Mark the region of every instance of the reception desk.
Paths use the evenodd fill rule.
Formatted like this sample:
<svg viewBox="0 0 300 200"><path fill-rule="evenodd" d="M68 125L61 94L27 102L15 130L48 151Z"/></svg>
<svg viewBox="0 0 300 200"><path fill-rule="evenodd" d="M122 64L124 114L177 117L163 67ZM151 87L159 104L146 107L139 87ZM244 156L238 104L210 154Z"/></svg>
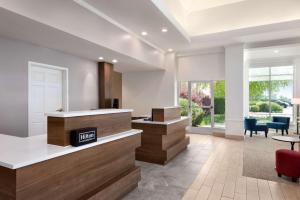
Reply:
<svg viewBox="0 0 300 200"><path fill-rule="evenodd" d="M152 110L152 119L156 119L160 121L149 121L144 119L132 120L132 127L134 128L143 130L142 135L142 146L136 149L136 159L142 161L153 163L161 164L163 165L167 163L179 153L185 149L189 143L189 138L186 134L185 128L188 124L189 118L180 116L179 107L167 107L163 108L156 108Z"/></svg>
<svg viewBox="0 0 300 200"><path fill-rule="evenodd" d="M59 118L64 121L64 128L55 135L62 134L65 140L69 128L83 128L90 123L98 124L97 128L99 133L97 141L92 143L77 147L66 145L68 141L62 145L56 145L48 144L49 138L45 135L23 138L5 135L0 135L0 149L2 153L0 156L0 199L11 200L59 200L66 199L70 200L85 199L91 199L112 200L120 198L136 187L141 176L139 167L135 166L135 149L141 145L141 130L131 129L131 124L126 131L116 123L117 130L109 119L111 117L115 117L125 124L128 115L132 115L130 110L99 110L97 111L72 112L68 113L49 113L50 118L55 118L56 121ZM98 120L106 119L104 127ZM51 123L47 126L50 130L53 128ZM79 123L74 125L73 117ZM114 123L119 122L115 119ZM57 141L65 141L63 140L54 140Z"/></svg>

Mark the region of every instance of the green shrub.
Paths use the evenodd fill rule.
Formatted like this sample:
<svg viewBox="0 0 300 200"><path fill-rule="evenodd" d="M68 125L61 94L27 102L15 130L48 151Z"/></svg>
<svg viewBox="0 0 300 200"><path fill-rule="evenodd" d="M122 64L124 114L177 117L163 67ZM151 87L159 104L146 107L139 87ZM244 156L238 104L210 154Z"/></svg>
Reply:
<svg viewBox="0 0 300 200"><path fill-rule="evenodd" d="M205 114L200 106L196 104L197 103L192 102L192 126L196 126L200 125L203 120ZM180 98L179 101L179 103L181 107L181 116L187 116L188 114L188 100L183 98Z"/></svg>
<svg viewBox="0 0 300 200"><path fill-rule="evenodd" d="M257 110L259 111L254 111L255 109L258 109L253 107L255 107L255 106L251 106L250 109L251 112L265 112L269 112L269 106L270 106L269 102L259 101L261 102L257 102L256 107L257 105L259 109ZM271 102L271 111L274 113L282 113L283 111L283 107L278 104L274 102ZM253 109L254 109L253 111L252 110Z"/></svg>
<svg viewBox="0 0 300 200"><path fill-rule="evenodd" d="M271 102L271 112L274 113L282 113L283 111L283 107L278 104L274 102Z"/></svg>
<svg viewBox="0 0 300 200"><path fill-rule="evenodd" d="M259 102L256 104L259 108L259 112L269 112L269 103L267 102Z"/></svg>
<svg viewBox="0 0 300 200"><path fill-rule="evenodd" d="M180 98L179 100L179 104L181 108L181 116L188 116L188 100L184 98Z"/></svg>
<svg viewBox="0 0 300 200"><path fill-rule="evenodd" d="M257 105L251 105L250 107L250 111L253 112L259 112L259 106Z"/></svg>
<svg viewBox="0 0 300 200"><path fill-rule="evenodd" d="M225 114L225 98L219 97L220 98L215 98L214 101L214 108L215 114Z"/></svg>

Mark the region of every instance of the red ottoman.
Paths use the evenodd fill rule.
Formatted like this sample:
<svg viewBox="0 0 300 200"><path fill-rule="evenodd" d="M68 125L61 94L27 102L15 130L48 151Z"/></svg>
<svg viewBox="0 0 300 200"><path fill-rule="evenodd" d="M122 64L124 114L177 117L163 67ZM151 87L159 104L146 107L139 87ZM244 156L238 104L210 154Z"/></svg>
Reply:
<svg viewBox="0 0 300 200"><path fill-rule="evenodd" d="M290 150L282 149L281 149L276 151L276 170L278 174L279 178L282 175L293 178L292 179L295 183L300 176L300 152Z"/></svg>

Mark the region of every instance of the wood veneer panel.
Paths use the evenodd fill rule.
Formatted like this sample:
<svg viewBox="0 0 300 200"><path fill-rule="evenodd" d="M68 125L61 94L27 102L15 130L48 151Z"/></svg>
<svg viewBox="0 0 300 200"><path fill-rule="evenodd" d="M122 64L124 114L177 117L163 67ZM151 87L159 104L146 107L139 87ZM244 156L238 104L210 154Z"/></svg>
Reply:
<svg viewBox="0 0 300 200"><path fill-rule="evenodd" d="M189 139L186 138L186 133L185 128L188 123L188 119L169 124L162 125L160 124L138 123L131 123L134 128L143 129L142 138L142 146L136 149L136 159L142 161L160 164L165 164L180 152L186 148L189 143Z"/></svg>
<svg viewBox="0 0 300 200"><path fill-rule="evenodd" d="M183 140L184 140L185 136L186 136L186 132L184 128L183 130L178 131L173 133L174 134L164 135L162 137L162 150L166 150L173 146L174 145Z"/></svg>
<svg viewBox="0 0 300 200"><path fill-rule="evenodd" d="M152 115L153 121L158 121L163 122L171 120L180 118L181 116L181 111L179 107L172 107L168 108L153 108L152 111Z"/></svg>
<svg viewBox="0 0 300 200"><path fill-rule="evenodd" d="M113 65L110 63L103 62L99 62L98 64L99 84L99 108L110 108L112 107L111 103L112 103L113 94L112 96L113 78Z"/></svg>
<svg viewBox="0 0 300 200"><path fill-rule="evenodd" d="M87 127L97 127L97 133L98 137L101 137L115 134L117 133L131 130L131 112L125 113L117 113L101 115L96 115L75 117L63 118L52 117L48 117L48 143L61 146L65 146L70 145L70 135L72 130Z"/></svg>
<svg viewBox="0 0 300 200"><path fill-rule="evenodd" d="M176 132L184 130L185 132L185 129L188 125L189 124L189 120L187 119L180 121L176 123L173 123L167 126L167 133L165 134L169 134L168 135Z"/></svg>
<svg viewBox="0 0 300 200"><path fill-rule="evenodd" d="M17 198L13 199L30 200L46 200L67 199L74 200L91 193L99 192L98 190L103 189L109 184L113 188L117 195L123 195L125 191L124 188L120 188L120 193L116 192L119 184L114 185L114 183L127 176L126 172L130 172L136 170L135 161L135 150L141 143L141 134L131 136L101 145L100 145L59 157L15 170L17 175L15 179L17 184L16 187ZM126 179L129 186L130 185L137 185L137 179Z"/></svg>
<svg viewBox="0 0 300 200"><path fill-rule="evenodd" d="M137 183L141 178L141 174L140 169L141 168L137 167L127 172L126 172L120 176L123 178L116 177L118 178L115 180L113 180L113 184L110 183L103 188L98 190L99 192L93 195L87 200L110 200L119 199L135 188L137 187ZM85 198L80 198L83 199L87 199Z"/></svg>
<svg viewBox="0 0 300 200"><path fill-rule="evenodd" d="M132 126L132 128L135 129L139 129L143 130L143 134L160 135L166 134L167 128L167 126L166 125L156 124L140 123L134 123L133 121Z"/></svg>
<svg viewBox="0 0 300 200"><path fill-rule="evenodd" d="M16 186L16 171L4 167L0 167L0 199L7 200L12 200L16 198L16 192L15 194Z"/></svg>
<svg viewBox="0 0 300 200"><path fill-rule="evenodd" d="M164 162L166 163L172 159L178 154L183 151L183 150L187 148L187 146L190 142L190 139L187 135L184 140L182 140L178 143L167 150L167 160Z"/></svg>

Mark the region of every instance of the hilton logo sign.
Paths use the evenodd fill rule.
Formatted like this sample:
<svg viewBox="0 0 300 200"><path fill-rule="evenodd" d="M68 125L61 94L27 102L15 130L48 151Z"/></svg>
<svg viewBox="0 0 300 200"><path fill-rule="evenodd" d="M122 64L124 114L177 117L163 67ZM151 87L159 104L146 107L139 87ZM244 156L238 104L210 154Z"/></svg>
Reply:
<svg viewBox="0 0 300 200"><path fill-rule="evenodd" d="M98 141L97 140L97 128L82 128L84 129L79 129L71 131L71 145L76 147L79 146L94 142Z"/></svg>

